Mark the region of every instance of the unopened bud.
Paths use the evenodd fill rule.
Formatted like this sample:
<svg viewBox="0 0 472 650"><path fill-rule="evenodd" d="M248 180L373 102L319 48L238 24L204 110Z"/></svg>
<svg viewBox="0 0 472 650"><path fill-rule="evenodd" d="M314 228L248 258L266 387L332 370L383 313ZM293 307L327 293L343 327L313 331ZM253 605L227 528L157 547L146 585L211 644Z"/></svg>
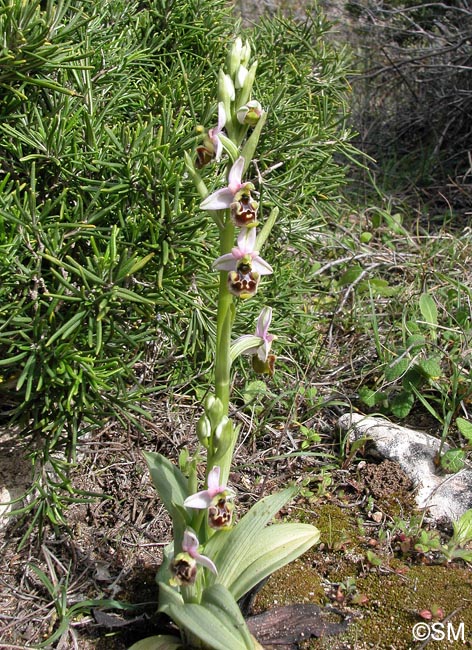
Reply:
<svg viewBox="0 0 472 650"><path fill-rule="evenodd" d="M233 424L231 420L224 416L215 431L214 436L215 451L216 451L220 458L229 448L232 442L233 438Z"/></svg>
<svg viewBox="0 0 472 650"><path fill-rule="evenodd" d="M211 395L212 399L207 398L205 405L205 411L210 421L212 430L216 429L222 420L224 410L223 405L220 399Z"/></svg>
<svg viewBox="0 0 472 650"><path fill-rule="evenodd" d="M233 82L231 77L227 74L220 70L218 81L218 101L223 102L225 109L229 102L233 101L235 97L235 90Z"/></svg>
<svg viewBox="0 0 472 650"><path fill-rule="evenodd" d="M196 430L198 439L202 445L207 448L209 443L209 439L211 435L211 425L210 421L206 415L202 415L199 419L197 423Z"/></svg>
<svg viewBox="0 0 472 650"><path fill-rule="evenodd" d="M247 68L244 65L240 65L235 76L234 81L235 88L238 89L242 88L244 85L249 73Z"/></svg>
<svg viewBox="0 0 472 650"><path fill-rule="evenodd" d="M240 63L245 66L247 67L250 58L251 52L250 44L246 41L244 45L241 50L240 59Z"/></svg>
<svg viewBox="0 0 472 650"><path fill-rule="evenodd" d="M228 53L227 60L227 67L229 74L233 77L238 69L239 65L241 64L241 60L243 49L242 41L240 37L237 37L234 42Z"/></svg>
<svg viewBox="0 0 472 650"><path fill-rule="evenodd" d="M245 105L250 99L253 85L254 83L257 67L257 60L251 66L246 75L243 71L244 80L240 87L241 87L240 94L238 99L241 106Z"/></svg>

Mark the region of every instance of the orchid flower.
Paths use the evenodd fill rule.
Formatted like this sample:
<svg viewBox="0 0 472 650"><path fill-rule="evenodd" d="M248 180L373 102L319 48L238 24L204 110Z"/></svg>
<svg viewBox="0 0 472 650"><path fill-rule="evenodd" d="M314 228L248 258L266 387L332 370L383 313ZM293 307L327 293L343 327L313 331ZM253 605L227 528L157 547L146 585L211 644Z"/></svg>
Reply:
<svg viewBox="0 0 472 650"><path fill-rule="evenodd" d="M256 125L260 118L263 112L261 104L256 100L252 100L247 102L244 106L242 106L238 109L236 114L238 122L241 124L246 124L252 127Z"/></svg>
<svg viewBox="0 0 472 650"><path fill-rule="evenodd" d="M263 362L267 361L273 340L275 340L276 336L268 333L268 332L272 318L272 309L269 307L265 307L261 312L258 318L257 322L255 335L245 335L241 336L234 342L233 346L252 340L255 338L259 338L259 343L251 347L244 350L243 354L256 355Z"/></svg>
<svg viewBox="0 0 472 650"><path fill-rule="evenodd" d="M238 297L244 299L250 298L256 294L261 275L267 275L273 272L272 267L264 260L259 255L258 251L254 250L256 239L256 230L253 226L249 228L242 228L238 236L237 246L232 249L231 253L226 254L216 259L213 265L213 269L221 271L229 271L227 284L229 292Z"/></svg>
<svg viewBox="0 0 472 650"><path fill-rule="evenodd" d="M232 490L225 485L220 485L220 467L216 466L209 472L207 481L208 489L196 493L186 498L184 502L184 506L192 508L203 509L208 509L208 522L211 528L217 529L228 528L231 524L233 507L232 500L235 494Z"/></svg>
<svg viewBox="0 0 472 650"><path fill-rule="evenodd" d="M238 199L238 193L242 190L254 190L253 183L242 183L242 176L245 164L245 158L240 156L232 166L228 176L228 186L220 189L206 197L200 205L201 210L218 210L230 208L232 203Z"/></svg>
<svg viewBox="0 0 472 650"><path fill-rule="evenodd" d="M182 547L182 552L175 557L171 564L171 569L173 576L170 581L171 586L186 586L194 583L196 578L197 568L198 563L216 574L218 573L215 565L211 559L198 553L199 542L197 537L193 531L186 529L183 536Z"/></svg>
<svg viewBox="0 0 472 650"><path fill-rule="evenodd" d="M217 126L210 129L204 137L203 144L196 149L197 159L196 164L197 168L202 168L212 160L219 161L223 150L223 146L219 137L226 123L226 114L223 102L218 102L218 121Z"/></svg>
<svg viewBox="0 0 472 650"><path fill-rule="evenodd" d="M247 265L249 269L255 271L260 275L268 275L273 273L272 267L264 260L259 256L259 252L254 249L256 242L256 229L252 227L250 228L242 228L239 233L237 240L237 247L234 247L230 253L221 256L214 261L213 268L220 271L237 271L243 265Z"/></svg>

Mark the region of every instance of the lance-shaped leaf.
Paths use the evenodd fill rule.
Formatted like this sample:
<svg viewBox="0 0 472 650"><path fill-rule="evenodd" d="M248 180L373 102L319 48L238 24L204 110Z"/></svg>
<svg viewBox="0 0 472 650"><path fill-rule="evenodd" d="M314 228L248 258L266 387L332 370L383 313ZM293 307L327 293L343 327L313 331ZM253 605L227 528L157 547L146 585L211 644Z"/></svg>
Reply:
<svg viewBox="0 0 472 650"><path fill-rule="evenodd" d="M220 573L218 582L224 584L232 584L236 579L253 561L246 561L257 536L273 518L282 507L296 495L297 491L297 486L291 486L281 491L263 498L254 505L230 532L219 531L204 545L204 552L211 557L217 566Z"/></svg>
<svg viewBox="0 0 472 650"><path fill-rule="evenodd" d="M185 647L180 639L174 636L168 635L156 635L139 641L131 646L128 650L184 650Z"/></svg>
<svg viewBox="0 0 472 650"><path fill-rule="evenodd" d="M188 495L187 490L187 480L180 470L170 461L159 453L151 452L143 452L146 461L150 472L153 483L164 505L173 521L174 527L174 538L181 539L186 525L190 525L191 517L184 506L184 501Z"/></svg>
<svg viewBox="0 0 472 650"><path fill-rule="evenodd" d="M223 583L230 591L237 601L260 582L277 570L294 560L319 541L320 533L318 529L308 524L288 523L270 525L260 532L254 539L250 552L246 558L246 563L251 562L247 568L228 584L224 581ZM219 580L226 580L224 576Z"/></svg>
<svg viewBox="0 0 472 650"><path fill-rule="evenodd" d="M221 585L213 585L203 592L200 604L188 603L181 605L170 604L165 611L179 627L184 630L192 637L197 639L206 648L213 650L254 650L256 643L252 638L235 600L228 590Z"/></svg>
<svg viewBox="0 0 472 650"><path fill-rule="evenodd" d="M218 577L208 576L208 583L215 582L225 585L230 591L237 600L264 578L300 555L319 540L319 531L313 526L306 524L275 524L269 527L267 525L275 515L297 492L295 485L257 502L230 532L221 531L214 535L207 543L204 550L218 566Z"/></svg>

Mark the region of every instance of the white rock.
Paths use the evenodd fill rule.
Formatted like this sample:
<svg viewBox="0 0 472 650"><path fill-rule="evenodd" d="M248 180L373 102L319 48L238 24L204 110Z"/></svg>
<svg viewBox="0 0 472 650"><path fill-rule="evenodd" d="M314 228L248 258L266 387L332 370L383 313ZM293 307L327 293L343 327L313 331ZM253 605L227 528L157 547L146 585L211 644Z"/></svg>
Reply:
<svg viewBox="0 0 472 650"><path fill-rule="evenodd" d="M405 473L412 479L417 489L416 501L419 508L427 510L430 517L434 520L456 521L466 511L472 508L472 469L465 468L455 474L440 474L434 463L441 442L428 434L395 424L385 419L353 413L341 416L338 421L340 429L349 433L351 440L367 437L372 440L373 446L380 456L397 462ZM443 446L443 451L447 450L448 446Z"/></svg>

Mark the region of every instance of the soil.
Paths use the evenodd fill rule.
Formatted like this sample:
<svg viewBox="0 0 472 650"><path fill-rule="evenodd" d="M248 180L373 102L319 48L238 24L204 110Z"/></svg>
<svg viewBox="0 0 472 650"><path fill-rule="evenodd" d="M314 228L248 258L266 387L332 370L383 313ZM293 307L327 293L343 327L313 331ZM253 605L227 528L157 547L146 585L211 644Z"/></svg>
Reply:
<svg viewBox="0 0 472 650"><path fill-rule="evenodd" d="M41 540L34 531L19 550L28 521L18 525L13 519L1 533L0 624L0 648L34 648L44 641L48 648L91 650L123 650L139 639L169 629L169 623L156 616L157 596L155 577L165 544L171 539L170 522L149 480L141 451L160 451L177 463L180 448L193 438L193 426L200 412L185 397L153 403L154 419L144 425L144 433L126 430L111 421L100 432L80 445L79 461L73 472L74 488L107 495L72 504L65 513L68 530L45 527ZM300 498L278 516L283 519L313 522L321 531L320 545L269 578L245 612L248 616L291 604L315 604L324 617L333 609L348 623L344 632L283 647L348 649L380 648L402 650L413 646L412 627L422 620L421 611L439 611L454 626L463 623L466 635L472 630L472 574L465 563L438 564L438 554L416 552L412 544L403 543L396 521L410 522L415 515L413 486L395 462L355 458L345 468L323 473L327 458L305 457L265 460L293 450L293 443L298 444L296 428L287 431L282 441L278 430L257 438L244 430L248 422L240 415L247 442L239 451L231 481L238 493L237 506L241 513L259 498L296 479L302 487ZM333 445L336 414L325 409L313 427L333 433L312 447L318 451ZM41 578L41 571L50 579L55 596L63 594L66 605L63 611ZM112 601L93 608L86 602L93 599ZM435 533L446 540L451 531L441 530ZM64 626L50 645L46 640L61 629L61 622ZM468 647L457 640L446 647Z"/></svg>

